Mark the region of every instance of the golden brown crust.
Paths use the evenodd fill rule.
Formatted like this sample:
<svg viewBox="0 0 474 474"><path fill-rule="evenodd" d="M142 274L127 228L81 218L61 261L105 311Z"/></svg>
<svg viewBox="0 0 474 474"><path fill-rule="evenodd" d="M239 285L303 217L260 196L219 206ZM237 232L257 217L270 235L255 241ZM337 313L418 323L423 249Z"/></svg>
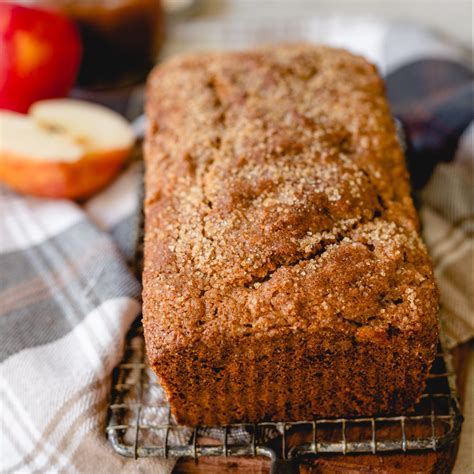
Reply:
<svg viewBox="0 0 474 474"><path fill-rule="evenodd" d="M169 395L176 417L187 424L303 418L398 411L413 403L422 391L424 377L433 357L437 338L437 294L428 255L419 235L404 162L384 93L383 83L373 65L344 51L306 45L289 45L241 53L211 54L176 59L156 69L149 80L147 114L150 122L146 143L146 215L144 289L144 324L149 359Z"/></svg>

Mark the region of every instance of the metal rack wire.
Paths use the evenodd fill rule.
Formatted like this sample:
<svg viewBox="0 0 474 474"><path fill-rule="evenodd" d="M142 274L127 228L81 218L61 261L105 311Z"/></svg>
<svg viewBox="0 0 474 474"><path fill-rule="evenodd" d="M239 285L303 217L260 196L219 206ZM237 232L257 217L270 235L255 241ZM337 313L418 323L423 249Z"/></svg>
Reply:
<svg viewBox="0 0 474 474"><path fill-rule="evenodd" d="M412 412L399 416L352 418L318 419L294 422L265 422L254 424L236 424L219 427L202 427L190 428L177 425L170 413L170 409L157 379L148 366L146 361L142 325L137 321L128 335L124 359L115 371L107 432L110 442L117 453L129 457L160 457L164 458L214 456L265 456L274 459L293 459L308 455L318 455L324 453L363 453L404 452L416 450L437 450L455 441L460 431L462 421L455 386L455 376L452 370L450 356L442 352L441 347L427 381L427 387L420 401Z"/></svg>

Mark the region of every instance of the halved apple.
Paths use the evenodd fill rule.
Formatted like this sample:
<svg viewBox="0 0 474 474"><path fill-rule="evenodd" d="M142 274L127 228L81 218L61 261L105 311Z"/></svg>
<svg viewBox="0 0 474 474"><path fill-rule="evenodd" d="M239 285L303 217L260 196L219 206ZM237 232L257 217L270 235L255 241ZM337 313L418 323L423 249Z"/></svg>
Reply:
<svg viewBox="0 0 474 474"><path fill-rule="evenodd" d="M134 137L130 124L118 114L104 107L87 102L68 99L53 99L39 102L33 105L28 116L6 111L0 111L0 180L12 188L23 193L46 197L78 199L88 197L109 183L116 174L128 156L133 145Z"/></svg>

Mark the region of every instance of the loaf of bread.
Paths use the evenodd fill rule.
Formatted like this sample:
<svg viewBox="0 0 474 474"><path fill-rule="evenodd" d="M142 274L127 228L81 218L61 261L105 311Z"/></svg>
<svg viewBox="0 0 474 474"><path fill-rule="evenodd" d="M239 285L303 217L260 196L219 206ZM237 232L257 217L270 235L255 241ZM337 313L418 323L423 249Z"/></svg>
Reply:
<svg viewBox="0 0 474 474"><path fill-rule="evenodd" d="M156 69L149 78L147 108L149 127L145 143L146 179L143 317L148 358L166 391L176 420L189 425L274 420L302 420L323 417L398 413L412 406L422 393L438 340L437 295L430 260L420 236L404 160L379 74L368 61L338 49L300 44L265 48L247 52L197 55L174 59Z"/></svg>

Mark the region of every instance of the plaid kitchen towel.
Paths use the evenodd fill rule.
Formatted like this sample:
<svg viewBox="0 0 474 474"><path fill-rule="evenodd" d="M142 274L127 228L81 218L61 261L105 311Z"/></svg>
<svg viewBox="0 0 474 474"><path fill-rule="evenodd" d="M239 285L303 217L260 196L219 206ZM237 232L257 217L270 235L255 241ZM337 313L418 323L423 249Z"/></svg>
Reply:
<svg viewBox="0 0 474 474"><path fill-rule="evenodd" d="M22 197L4 189L0 190L0 422L0 473L51 472L170 472L174 463L150 459L133 460L122 458L112 451L105 439L106 409L112 369L120 360L125 332L140 310L140 287L125 263L133 250L139 194L140 164L134 164L113 185L81 207L71 202ZM198 49L237 48L263 42L302 39L346 47L375 61L387 77L389 94L395 111L404 122L412 146L408 149L410 166L419 186L425 183L436 162L443 161L421 193L421 213L425 237L432 253L442 294L442 314L453 345L474 336L472 289L473 248L472 175L473 170L472 127L460 137L472 117L472 73L465 65L462 51L428 31L408 25L391 25L372 18L339 18L284 20L268 25L248 19L241 21L204 22L197 20L171 30L165 55Z"/></svg>

